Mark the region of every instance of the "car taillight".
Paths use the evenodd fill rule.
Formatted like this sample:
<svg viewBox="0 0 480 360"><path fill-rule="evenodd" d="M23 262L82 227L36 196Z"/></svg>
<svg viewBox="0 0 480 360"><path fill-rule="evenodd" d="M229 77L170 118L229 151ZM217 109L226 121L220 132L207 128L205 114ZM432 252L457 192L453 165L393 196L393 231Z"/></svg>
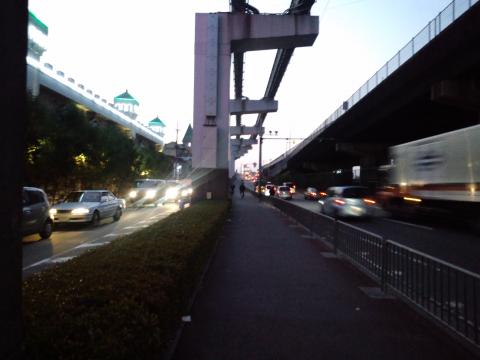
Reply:
<svg viewBox="0 0 480 360"><path fill-rule="evenodd" d="M370 205L372 205L376 203L374 200L368 199L367 198L363 199L364 202Z"/></svg>
<svg viewBox="0 0 480 360"><path fill-rule="evenodd" d="M319 196L320 195L321 196L325 196L328 194L325 192L320 192Z"/></svg>
<svg viewBox="0 0 480 360"><path fill-rule="evenodd" d="M317 194L314 192L311 193L312 196L316 196Z"/></svg>
<svg viewBox="0 0 480 360"><path fill-rule="evenodd" d="M335 199L334 202L339 205L344 205L347 203L342 199Z"/></svg>

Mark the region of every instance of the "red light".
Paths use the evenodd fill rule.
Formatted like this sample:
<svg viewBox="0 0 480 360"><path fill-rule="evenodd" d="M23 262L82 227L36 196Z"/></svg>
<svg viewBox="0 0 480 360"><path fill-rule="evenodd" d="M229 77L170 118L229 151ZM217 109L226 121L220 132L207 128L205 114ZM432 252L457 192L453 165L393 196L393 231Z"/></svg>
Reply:
<svg viewBox="0 0 480 360"><path fill-rule="evenodd" d="M374 200L368 199L364 198L366 199L363 199L364 202L368 204L372 205L376 203Z"/></svg>
<svg viewBox="0 0 480 360"><path fill-rule="evenodd" d="M346 203L344 200L340 199L335 199L334 202L339 205L345 205Z"/></svg>
<svg viewBox="0 0 480 360"><path fill-rule="evenodd" d="M326 192L320 192L320 194L318 195L325 196L328 194Z"/></svg>

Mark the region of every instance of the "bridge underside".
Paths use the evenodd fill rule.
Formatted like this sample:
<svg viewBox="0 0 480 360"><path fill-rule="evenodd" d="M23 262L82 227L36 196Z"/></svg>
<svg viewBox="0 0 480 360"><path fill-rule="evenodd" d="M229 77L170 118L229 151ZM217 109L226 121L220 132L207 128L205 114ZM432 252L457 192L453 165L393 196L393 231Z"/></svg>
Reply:
<svg viewBox="0 0 480 360"><path fill-rule="evenodd" d="M283 173L285 177L295 176L306 184L352 182L351 167L362 165L362 177L356 181L366 184L381 181L378 175L372 174L378 167L389 162L388 147L394 145L477 124L480 119L480 30L480 4L477 4L446 29L334 122L320 132L305 147L284 159L280 159L267 168L270 176L279 176ZM343 174L350 172L349 179L332 179L332 174L337 174L341 168Z"/></svg>

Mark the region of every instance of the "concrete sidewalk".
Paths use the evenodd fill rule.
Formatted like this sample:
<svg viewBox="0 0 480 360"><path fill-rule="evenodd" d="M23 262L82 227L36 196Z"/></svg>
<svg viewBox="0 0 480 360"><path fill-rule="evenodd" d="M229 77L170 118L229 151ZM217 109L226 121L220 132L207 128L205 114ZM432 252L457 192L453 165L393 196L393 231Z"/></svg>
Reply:
<svg viewBox="0 0 480 360"><path fill-rule="evenodd" d="M375 287L372 281L342 260L326 257L327 248L277 210L264 203L260 203L249 192L240 200L237 185L231 219L223 229L217 252L195 301L191 315L192 322L186 323L173 358L214 360L237 359L247 360L262 359L410 359L477 359L448 336L398 300L370 298L359 287Z"/></svg>

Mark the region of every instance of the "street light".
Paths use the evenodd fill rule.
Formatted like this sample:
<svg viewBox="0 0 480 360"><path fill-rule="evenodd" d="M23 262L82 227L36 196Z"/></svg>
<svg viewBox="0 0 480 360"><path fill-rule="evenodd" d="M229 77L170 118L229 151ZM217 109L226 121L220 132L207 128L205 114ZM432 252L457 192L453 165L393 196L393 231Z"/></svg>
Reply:
<svg viewBox="0 0 480 360"><path fill-rule="evenodd" d="M269 130L268 132L269 136L276 136L274 137L263 137L262 133L260 136L259 147L259 163L258 167L259 175L259 181L258 179L259 184L261 184L262 178L262 150L263 140L286 140L286 147L288 146L288 142L291 141L295 142L297 140L304 140L305 138L283 137L275 137L279 135L277 130ZM286 149L284 157L286 158L287 154L287 149Z"/></svg>

